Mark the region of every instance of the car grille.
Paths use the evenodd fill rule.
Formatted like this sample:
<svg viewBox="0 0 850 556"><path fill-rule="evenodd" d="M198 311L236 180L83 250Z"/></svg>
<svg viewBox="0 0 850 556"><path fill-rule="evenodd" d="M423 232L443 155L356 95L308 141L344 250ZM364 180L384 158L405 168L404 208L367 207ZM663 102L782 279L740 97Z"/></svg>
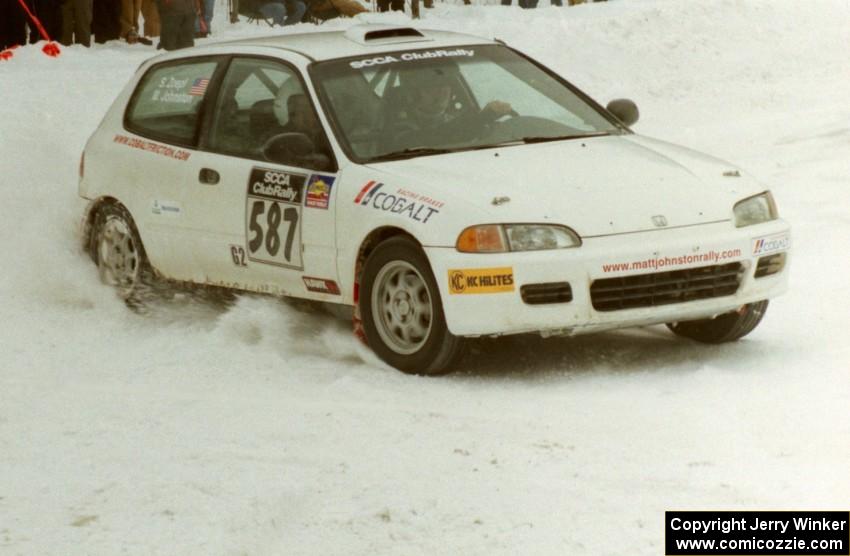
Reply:
<svg viewBox="0 0 850 556"><path fill-rule="evenodd" d="M741 263L723 264L696 268L597 280L592 283L591 288L592 306L598 311L610 311L664 305L720 297L736 294L739 286L743 268Z"/></svg>
<svg viewBox="0 0 850 556"><path fill-rule="evenodd" d="M523 285L521 288L521 297L526 304L535 305L561 303L570 302L573 298L570 284L566 282L559 282L555 283L547 283Z"/></svg>

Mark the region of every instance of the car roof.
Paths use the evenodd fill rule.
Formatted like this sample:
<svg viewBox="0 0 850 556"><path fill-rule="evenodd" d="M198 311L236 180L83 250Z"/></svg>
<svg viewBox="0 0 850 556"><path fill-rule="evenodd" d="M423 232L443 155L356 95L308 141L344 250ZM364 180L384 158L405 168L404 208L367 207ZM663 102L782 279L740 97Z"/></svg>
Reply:
<svg viewBox="0 0 850 556"><path fill-rule="evenodd" d="M446 31L421 29L396 25L372 24L359 24L345 30L290 34L282 34L217 43L208 46L220 51L222 46L239 47L265 47L278 48L297 52L312 60L319 61L346 57L376 54L408 48L414 49L425 48L444 48L475 44L495 44L495 41L471 35Z"/></svg>

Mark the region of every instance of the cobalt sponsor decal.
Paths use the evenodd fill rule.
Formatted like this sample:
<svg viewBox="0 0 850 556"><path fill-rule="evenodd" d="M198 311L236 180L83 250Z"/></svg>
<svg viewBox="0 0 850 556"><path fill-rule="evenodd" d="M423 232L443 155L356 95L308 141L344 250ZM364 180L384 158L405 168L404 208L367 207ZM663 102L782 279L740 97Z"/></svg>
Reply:
<svg viewBox="0 0 850 556"><path fill-rule="evenodd" d="M350 67L354 69L361 69L376 66L400 62L405 62L443 58L466 57L473 57L475 54L475 50L459 49L450 50L440 49L436 50L404 53L400 55L390 55L374 57L350 62Z"/></svg>
<svg viewBox="0 0 850 556"><path fill-rule="evenodd" d="M790 248L791 240L788 233L782 233L755 239L753 241L753 255L764 255L786 250Z"/></svg>
<svg viewBox="0 0 850 556"><path fill-rule="evenodd" d="M452 269L448 272L450 294L473 294L514 292L514 277L512 267L502 267L500 268L460 269Z"/></svg>
<svg viewBox="0 0 850 556"><path fill-rule="evenodd" d="M370 181L363 187L354 200L354 204L371 207L374 209L401 215L421 223L427 223L432 216L439 213L444 203L423 195L404 189L397 189L393 192L388 191L383 183L378 183L374 181Z"/></svg>
<svg viewBox="0 0 850 556"><path fill-rule="evenodd" d="M330 195L335 179L333 176L317 175L312 175L307 184L305 205L312 208L327 209L329 205Z"/></svg>
<svg viewBox="0 0 850 556"><path fill-rule="evenodd" d="M308 277L304 276L303 279L306 289L311 292L321 293L333 295L339 295L340 293L339 287L335 281L320 278Z"/></svg>

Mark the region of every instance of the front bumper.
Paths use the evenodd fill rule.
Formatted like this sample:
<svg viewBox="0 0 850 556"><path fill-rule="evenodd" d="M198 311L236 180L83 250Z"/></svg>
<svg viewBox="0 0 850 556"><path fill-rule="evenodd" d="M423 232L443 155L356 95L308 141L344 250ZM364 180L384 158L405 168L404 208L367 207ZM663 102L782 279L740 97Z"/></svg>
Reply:
<svg viewBox="0 0 850 556"><path fill-rule="evenodd" d="M790 256L790 227L784 220L775 221L736 230L730 222L591 238L578 248L547 251L486 254L461 253L452 248L425 247L438 285L449 330L459 336L499 335L532 332L573 335L609 329L706 318L734 310L747 303L771 298L787 291ZM741 263L740 282L734 294L655 306L610 310L595 310L591 296L591 285L596 280L682 270L731 263ZM569 282L572 298L569 302L532 305L522 300L521 289L524 285ZM776 274L755 278L758 258L784 252L786 256L784 268ZM460 281L463 276L474 276L466 288Z"/></svg>

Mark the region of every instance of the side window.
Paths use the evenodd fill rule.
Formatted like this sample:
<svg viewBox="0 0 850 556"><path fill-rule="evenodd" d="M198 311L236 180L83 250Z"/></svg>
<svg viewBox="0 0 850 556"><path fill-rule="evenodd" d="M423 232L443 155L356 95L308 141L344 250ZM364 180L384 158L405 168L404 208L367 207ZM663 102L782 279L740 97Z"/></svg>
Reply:
<svg viewBox="0 0 850 556"><path fill-rule="evenodd" d="M130 130L141 135L167 142L190 146L194 141L202 102L207 93L208 86L219 62L206 60L195 60L156 66L147 72L141 81L132 99L126 115L126 124Z"/></svg>
<svg viewBox="0 0 850 556"><path fill-rule="evenodd" d="M322 170L328 169L331 164L330 150L324 131L296 70L279 63L265 59L237 58L232 61L222 84L207 144L211 150L236 156Z"/></svg>
<svg viewBox="0 0 850 556"><path fill-rule="evenodd" d="M373 153L380 137L379 129L383 126L383 119L386 115L382 108L382 100L380 96L389 90L389 83L396 81L396 72L384 71L380 73L374 70L367 73L350 73L327 79L322 82L323 89L334 111L337 123L341 128L342 136L360 152Z"/></svg>

